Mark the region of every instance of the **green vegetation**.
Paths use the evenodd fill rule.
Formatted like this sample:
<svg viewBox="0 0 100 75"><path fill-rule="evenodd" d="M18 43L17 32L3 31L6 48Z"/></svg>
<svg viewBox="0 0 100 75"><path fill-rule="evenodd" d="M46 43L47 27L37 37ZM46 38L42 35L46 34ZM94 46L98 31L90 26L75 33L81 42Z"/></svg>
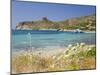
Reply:
<svg viewBox="0 0 100 75"><path fill-rule="evenodd" d="M68 46L65 51L56 55L48 55L50 54L41 55L40 53L38 54L30 52L25 52L18 54L16 54L16 55L12 57L12 69L13 71L11 72L16 73L21 73L36 72L40 72L55 71L71 70L89 69L95 69L95 66L96 62L95 64L96 58L95 60L96 54L96 50L95 45L87 45L83 43L76 43L78 44L70 45Z"/></svg>
<svg viewBox="0 0 100 75"><path fill-rule="evenodd" d="M66 29L67 30L79 29L84 30L95 31L96 22L95 15L90 15L92 16L86 16L75 18L69 19L62 21L55 22L50 20L46 17L43 17L42 20L34 21L27 22L23 22L19 23L16 27L16 29L30 29L34 30L47 29L53 29L62 30Z"/></svg>

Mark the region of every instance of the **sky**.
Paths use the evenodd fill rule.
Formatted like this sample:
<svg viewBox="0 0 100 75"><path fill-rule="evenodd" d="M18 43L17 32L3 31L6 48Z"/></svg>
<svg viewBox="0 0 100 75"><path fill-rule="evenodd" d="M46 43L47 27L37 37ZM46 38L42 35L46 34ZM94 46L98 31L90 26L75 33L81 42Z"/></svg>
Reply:
<svg viewBox="0 0 100 75"><path fill-rule="evenodd" d="M83 16L86 16L91 15L97 13L95 12L96 10L95 6L84 5L80 5L64 4L51 3L47 3L31 2L17 1L13 0L12 3L12 29L15 29L16 26L19 22L28 21L41 20L43 16L44 17L47 17L49 20L54 21L60 21L65 20L71 18Z"/></svg>

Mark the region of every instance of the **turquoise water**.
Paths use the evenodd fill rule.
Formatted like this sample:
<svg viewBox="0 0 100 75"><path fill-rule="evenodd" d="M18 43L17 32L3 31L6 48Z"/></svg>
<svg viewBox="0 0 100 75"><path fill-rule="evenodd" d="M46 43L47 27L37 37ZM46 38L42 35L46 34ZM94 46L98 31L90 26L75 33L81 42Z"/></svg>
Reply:
<svg viewBox="0 0 100 75"><path fill-rule="evenodd" d="M80 43L83 42L87 44L95 44L95 33L79 33L69 32L53 31L44 31L46 30L42 31L33 30L35 31L27 30L29 31L25 30L21 31L23 30L13 30L12 33L12 51L15 51L28 50L31 48L34 50L38 50L42 48L44 48L46 50L52 50L54 49L66 47L70 44Z"/></svg>

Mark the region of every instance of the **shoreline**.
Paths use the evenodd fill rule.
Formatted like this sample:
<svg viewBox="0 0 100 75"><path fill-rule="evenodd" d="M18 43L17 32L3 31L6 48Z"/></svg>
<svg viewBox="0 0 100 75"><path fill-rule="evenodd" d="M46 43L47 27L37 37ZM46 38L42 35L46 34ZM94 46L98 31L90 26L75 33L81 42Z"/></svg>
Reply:
<svg viewBox="0 0 100 75"><path fill-rule="evenodd" d="M51 31L62 32L67 32L80 33L96 33L96 31L83 30L78 30L80 29L76 30L78 29L71 30L63 29L57 30L59 29L44 29L32 30L31 29L27 30L26 30L25 29L21 31ZM17 30L20 31L20 29L14 29L15 32ZM12 30L13 30L13 29L12 28Z"/></svg>
<svg viewBox="0 0 100 75"><path fill-rule="evenodd" d="M58 49L51 49L53 50L50 49L46 50L41 48L40 50L35 50L37 49L31 50L23 50L12 52L12 56L20 55L21 54L25 54L29 53L37 55L46 56L46 55L49 56L57 55L62 53L66 51L67 48L68 50L69 46L71 48L72 47L73 49L74 45L80 45L84 46L85 45L87 47L94 47L96 45L94 44L90 45L83 43L75 43L77 44L72 45L74 44L70 44L66 47L56 48Z"/></svg>
<svg viewBox="0 0 100 75"><path fill-rule="evenodd" d="M39 50L31 50L33 51L27 50L28 51L24 50L18 51L12 53L12 57L13 56L19 55L22 54L26 53L24 54L30 53L38 55L38 54L42 56L46 56L47 55L51 56L56 55L60 53L63 53L66 49L68 47L64 47L60 48L58 50L58 48L54 50L55 49L50 50L52 49L48 50L43 49Z"/></svg>

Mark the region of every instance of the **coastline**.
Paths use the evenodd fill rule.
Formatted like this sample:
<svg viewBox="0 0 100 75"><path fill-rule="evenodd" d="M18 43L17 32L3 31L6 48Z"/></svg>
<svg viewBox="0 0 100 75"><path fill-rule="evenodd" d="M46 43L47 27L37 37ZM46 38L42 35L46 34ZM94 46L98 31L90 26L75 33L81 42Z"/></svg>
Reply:
<svg viewBox="0 0 100 75"><path fill-rule="evenodd" d="M30 53L34 55L35 54L36 55L47 56L45 55L50 56L56 55L62 53L66 50L66 47L60 47L62 48L57 49L59 48L55 49L50 50L52 49L48 50L42 49L42 48L39 50L33 49L35 50L29 50L25 51L27 50L22 50L17 52L13 52L12 56L21 55L25 54Z"/></svg>
<svg viewBox="0 0 100 75"><path fill-rule="evenodd" d="M58 30L60 29L39 29L37 30L33 30L34 31L49 31L62 32L67 32L80 33L96 33L96 31L83 30L75 29L74 30L62 29ZM31 30L33 29L26 29L28 30L24 29L21 31L33 31ZM20 32L20 29L12 29L15 30L19 30Z"/></svg>
<svg viewBox="0 0 100 75"><path fill-rule="evenodd" d="M69 49L67 48L76 48L74 47L75 45L77 49L77 46L82 46L91 47L95 47L95 44L89 45L88 45L84 43L75 43L77 44L72 45L74 44L70 44L66 47L63 47L51 50L47 49L49 50L45 50L41 48L40 50L26 50L28 51L24 50L21 50L17 52L13 52L12 55L13 56L19 55L30 54L30 53L33 54L44 56L48 55L46 56L50 55L51 56L61 54L65 52L67 50Z"/></svg>
<svg viewBox="0 0 100 75"><path fill-rule="evenodd" d="M84 33L96 33L96 31L84 31Z"/></svg>

